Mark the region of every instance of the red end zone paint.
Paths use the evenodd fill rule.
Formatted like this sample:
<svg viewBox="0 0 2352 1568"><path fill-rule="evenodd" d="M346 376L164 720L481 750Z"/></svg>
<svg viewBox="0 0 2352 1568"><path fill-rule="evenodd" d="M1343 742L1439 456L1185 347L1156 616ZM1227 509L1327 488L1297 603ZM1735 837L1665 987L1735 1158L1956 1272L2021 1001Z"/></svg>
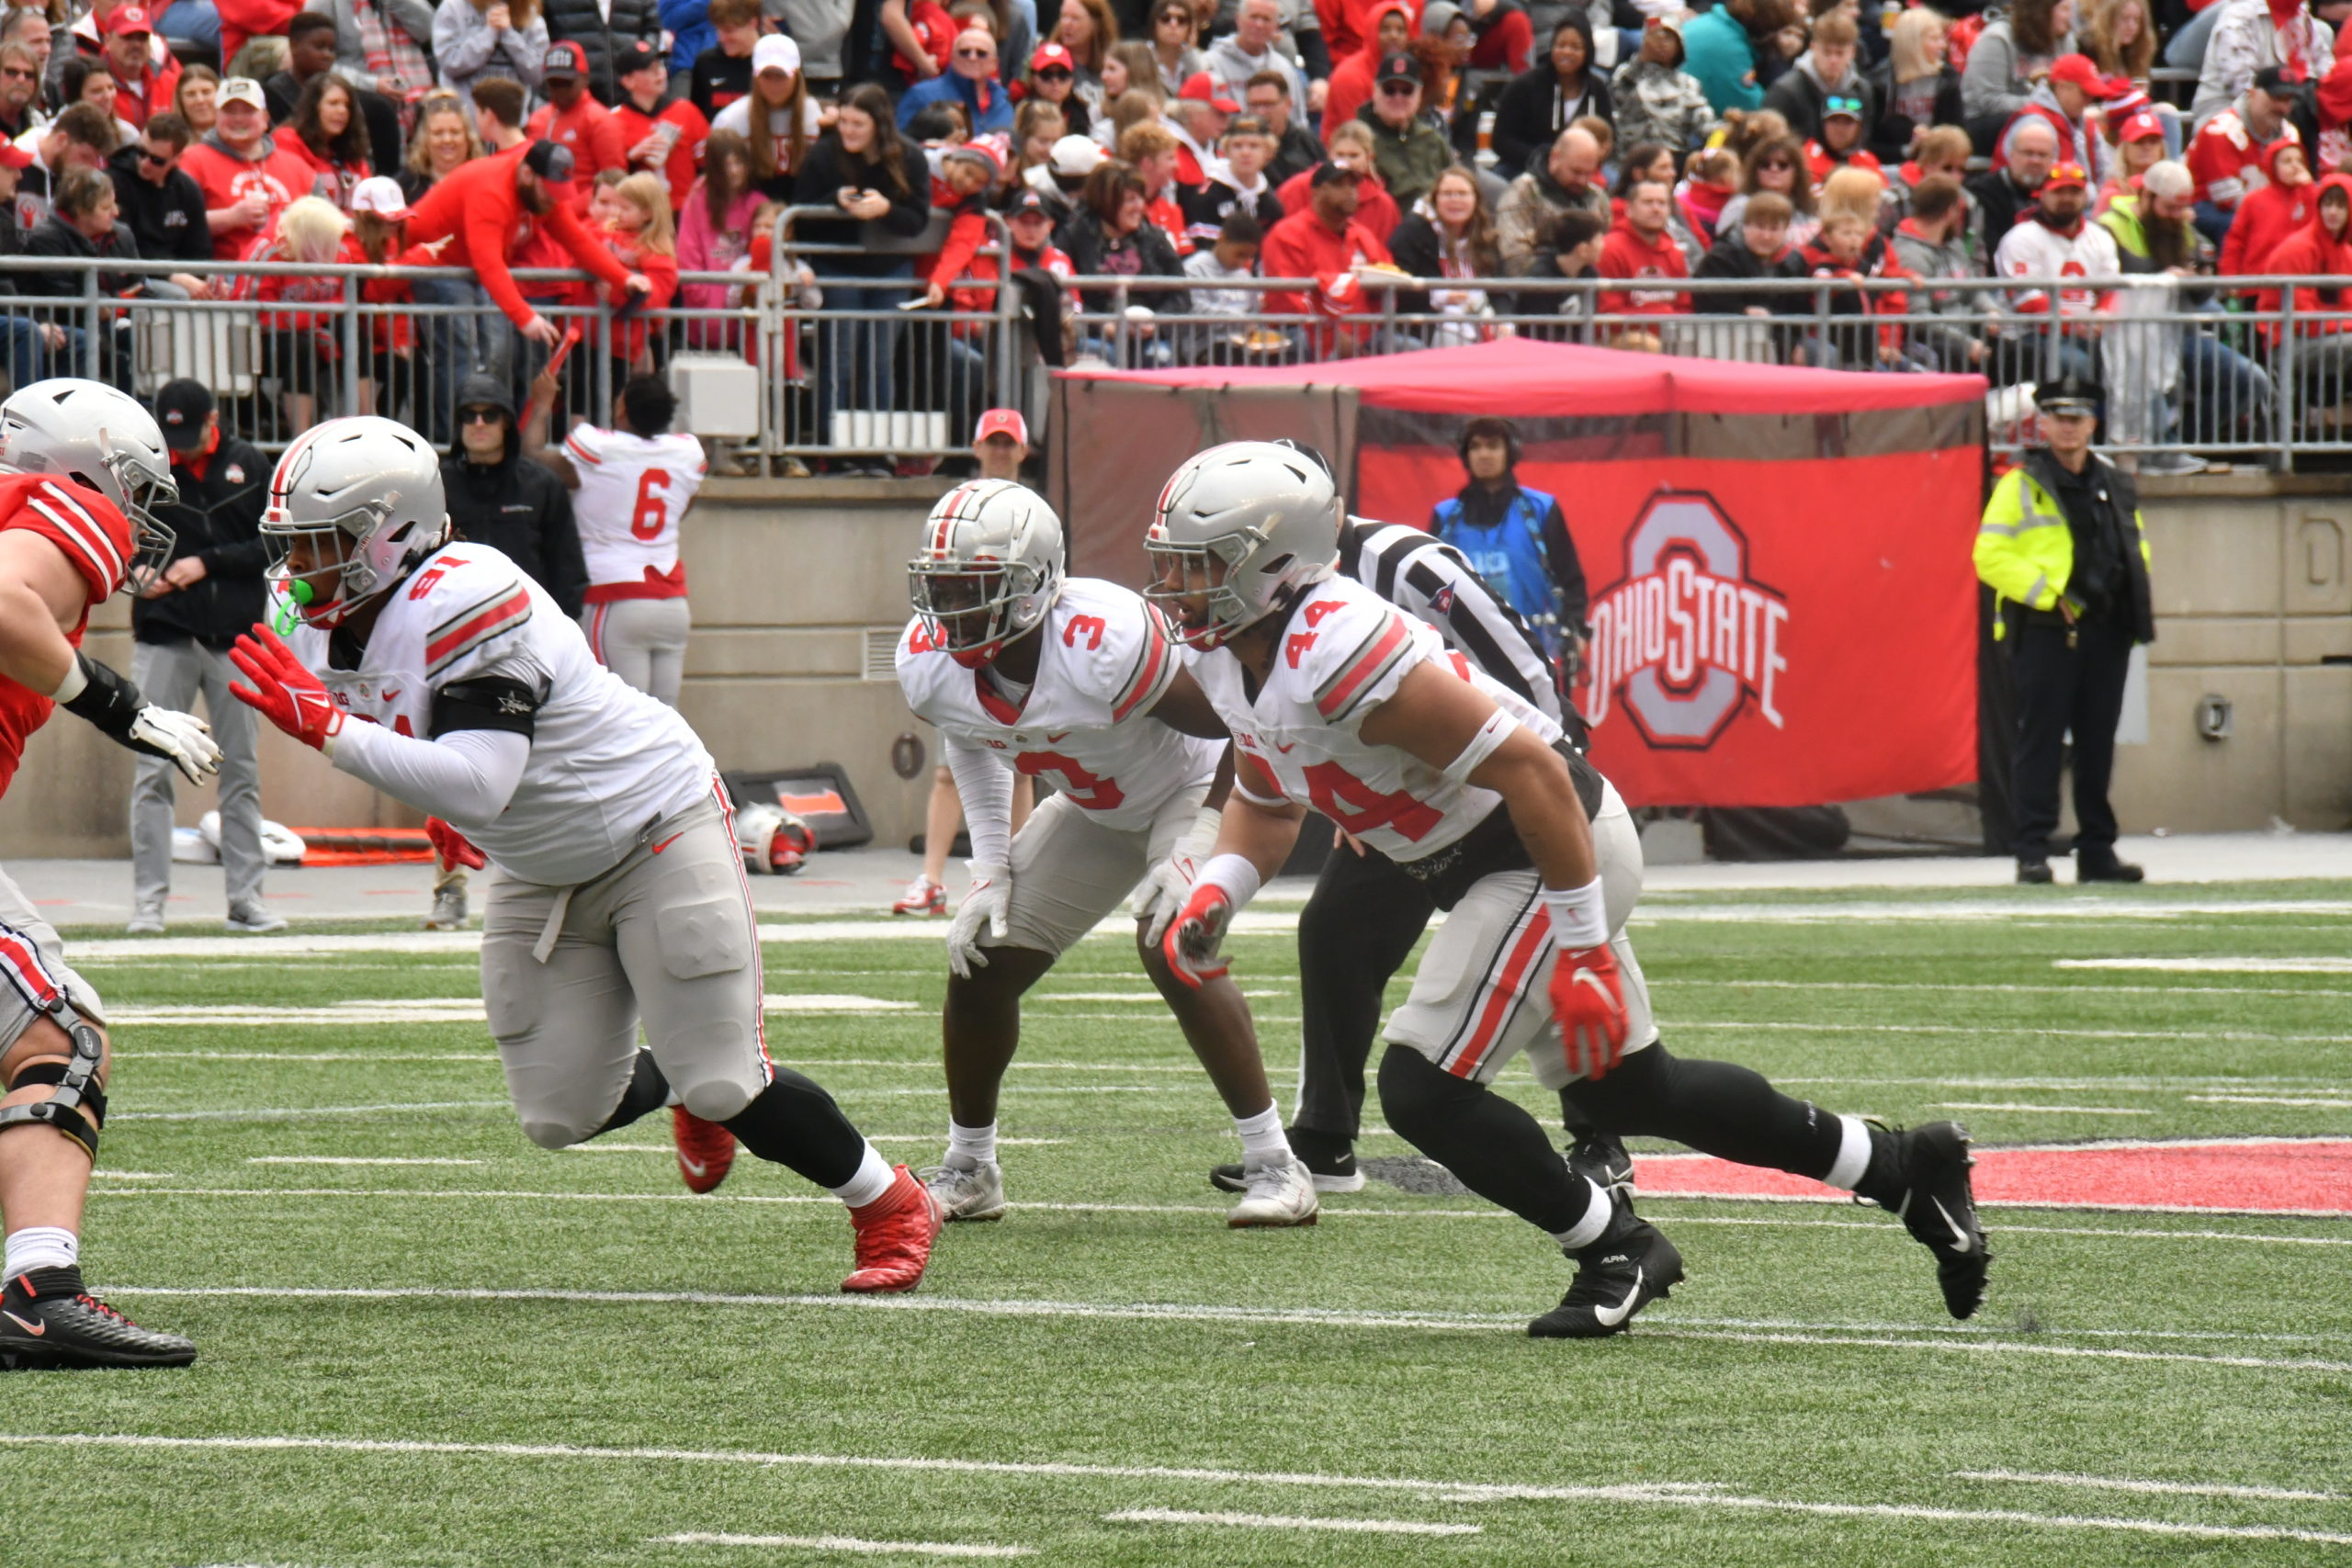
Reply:
<svg viewBox="0 0 2352 1568"><path fill-rule="evenodd" d="M1974 1186L1980 1202L1988 1206L2084 1208L2163 1212L2223 1211L2352 1217L2352 1140L2248 1139L2159 1143L2123 1143L1977 1149ZM1717 1197L1783 1201L1843 1201L1847 1195L1808 1179L1736 1165L1696 1154L1636 1157L1637 1193L1651 1197Z"/></svg>

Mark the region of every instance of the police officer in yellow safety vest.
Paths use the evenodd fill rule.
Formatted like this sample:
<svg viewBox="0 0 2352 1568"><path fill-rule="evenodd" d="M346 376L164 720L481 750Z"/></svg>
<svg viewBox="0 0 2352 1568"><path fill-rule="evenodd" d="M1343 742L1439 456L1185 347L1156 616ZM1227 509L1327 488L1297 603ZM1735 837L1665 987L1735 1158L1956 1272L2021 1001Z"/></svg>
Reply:
<svg viewBox="0 0 2352 1568"><path fill-rule="evenodd" d="M2090 449L2100 389L2070 375L2036 390L2041 446L1998 481L1984 513L1973 553L1977 574L1996 594L1995 635L2008 652L2018 719L2010 776L2018 882L2050 884L2049 841L2059 822L2059 788L2065 738L2072 733L2076 881L2140 882L2143 871L2116 856L2117 824L2107 795L2132 648L2154 639L2147 548L2132 478Z"/></svg>

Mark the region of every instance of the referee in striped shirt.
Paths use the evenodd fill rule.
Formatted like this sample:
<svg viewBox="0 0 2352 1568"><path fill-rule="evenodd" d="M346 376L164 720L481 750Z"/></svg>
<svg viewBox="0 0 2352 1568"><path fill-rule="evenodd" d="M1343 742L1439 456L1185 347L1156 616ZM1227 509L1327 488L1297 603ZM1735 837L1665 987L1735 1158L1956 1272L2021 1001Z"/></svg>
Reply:
<svg viewBox="0 0 2352 1568"><path fill-rule="evenodd" d="M1288 1130L1292 1149L1313 1173L1318 1192L1353 1192L1365 1185L1353 1154L1364 1095L1364 1070L1382 1016L1385 986L1406 962L1436 910L1422 885L1382 853L1341 840L1329 854L1298 924L1302 993L1302 1077L1296 1109ZM1442 635L1449 646L1532 705L1561 722L1579 751L1586 744L1582 721L1562 700L1554 667L1534 634L1453 547L1419 528L1350 517L1340 530L1339 570ZM1577 1113L1563 1090L1563 1121L1574 1140L1569 1163L1606 1190L1631 1182L1633 1166L1622 1144ZM1242 1167L1217 1166L1211 1179L1222 1190L1242 1191Z"/></svg>

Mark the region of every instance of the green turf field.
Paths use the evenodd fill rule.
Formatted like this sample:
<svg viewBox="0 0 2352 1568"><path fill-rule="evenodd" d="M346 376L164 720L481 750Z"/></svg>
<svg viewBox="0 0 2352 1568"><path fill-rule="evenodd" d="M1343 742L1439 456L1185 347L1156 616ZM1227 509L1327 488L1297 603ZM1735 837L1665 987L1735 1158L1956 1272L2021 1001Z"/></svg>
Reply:
<svg viewBox="0 0 2352 1568"><path fill-rule="evenodd" d="M683 1191L661 1118L561 1155L529 1146L507 1110L464 952L275 953L267 938L186 958L85 933L76 958L118 1016L115 1112L85 1232L88 1277L141 1321L196 1336L203 1356L189 1371L0 1377L0 1562L185 1565L758 1564L1026 1556L1055 1563L2352 1564L2352 1219L1993 1209L1994 1285L1977 1324L1944 1317L1928 1256L1877 1210L1720 1200L1644 1201L1687 1255L1690 1281L1608 1343L1531 1342L1521 1326L1565 1290L1569 1269L1542 1236L1476 1201L1372 1187L1327 1202L1314 1230L1229 1234L1204 1172L1236 1148L1222 1111L1118 939L1088 942L1041 987L1001 1113L1011 1215L946 1232L918 1296L844 1301L849 1225L830 1199L747 1156L716 1196ZM2352 972L2061 968L2053 959L2322 957L2352 953L2352 886L1654 899L1634 932L1670 1046L1744 1061L1830 1107L1908 1121L1959 1115L1984 1144L2352 1134ZM935 1058L944 971L934 922L920 937L771 942L766 987L865 1010L772 1013L774 1054L818 1076L895 1158L935 1161L945 1119ZM1287 938L1259 933L1232 944L1286 1097L1299 1002ZM1554 1111L1517 1066L1502 1082L1540 1115Z"/></svg>

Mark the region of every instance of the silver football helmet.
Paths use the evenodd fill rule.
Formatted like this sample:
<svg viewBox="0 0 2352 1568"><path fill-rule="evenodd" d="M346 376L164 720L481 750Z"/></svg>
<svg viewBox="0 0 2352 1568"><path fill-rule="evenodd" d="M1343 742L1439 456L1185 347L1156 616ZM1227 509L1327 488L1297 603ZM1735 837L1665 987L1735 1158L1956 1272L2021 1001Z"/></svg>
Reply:
<svg viewBox="0 0 2352 1568"><path fill-rule="evenodd" d="M984 479L961 484L940 500L926 520L922 546L908 566L910 600L933 642L961 664L976 670L990 662L1005 645L1037 626L1058 595L1062 580L1063 538L1059 520L1043 498L1016 481Z"/></svg>
<svg viewBox="0 0 2352 1568"><path fill-rule="evenodd" d="M421 434L394 421L373 415L329 420L297 438L277 464L260 531L273 547L268 581L287 595L302 622L331 628L368 599L393 587L447 537L448 521L438 455Z"/></svg>
<svg viewBox="0 0 2352 1568"><path fill-rule="evenodd" d="M1287 610L1307 588L1329 578L1338 558L1341 509L1336 483L1319 457L1287 441L1227 443L1199 453L1180 466L1160 492L1146 541L1154 576L1145 596L1159 606L1182 639L1195 648L1212 649L1269 615ZM1188 616L1184 601L1205 596L1205 616L1196 606Z"/></svg>
<svg viewBox="0 0 2352 1568"><path fill-rule="evenodd" d="M776 804L756 802L739 807L733 815L739 848L748 871L759 874L797 875L817 846L814 833L802 818Z"/></svg>
<svg viewBox="0 0 2352 1568"><path fill-rule="evenodd" d="M0 402L0 468L28 473L53 475L103 495L132 524L134 552L123 586L132 587L167 563L176 536L155 516L156 509L175 504L178 496L167 450L155 418L135 400L111 386L84 378L58 378L28 384Z"/></svg>

